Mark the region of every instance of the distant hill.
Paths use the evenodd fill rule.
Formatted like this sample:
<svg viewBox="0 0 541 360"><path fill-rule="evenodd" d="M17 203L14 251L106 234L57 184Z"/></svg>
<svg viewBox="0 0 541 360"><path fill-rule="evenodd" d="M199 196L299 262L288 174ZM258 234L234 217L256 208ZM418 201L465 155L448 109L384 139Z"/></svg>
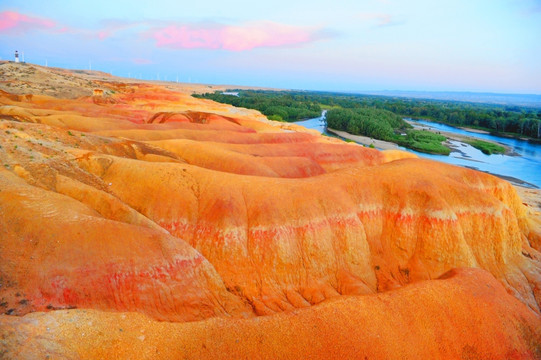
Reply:
<svg viewBox="0 0 541 360"><path fill-rule="evenodd" d="M358 92L363 94L412 98L459 101L477 103L493 104L508 105L512 105L524 107L528 107L541 108L541 95L527 94L511 94L489 93L463 92L440 92L418 91L408 91L386 90L385 91L363 92Z"/></svg>

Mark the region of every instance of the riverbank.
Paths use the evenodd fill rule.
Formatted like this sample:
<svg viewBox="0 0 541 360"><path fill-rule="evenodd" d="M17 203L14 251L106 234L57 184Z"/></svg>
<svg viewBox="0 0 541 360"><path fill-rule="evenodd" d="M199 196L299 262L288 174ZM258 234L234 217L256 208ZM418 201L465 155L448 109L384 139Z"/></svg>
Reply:
<svg viewBox="0 0 541 360"><path fill-rule="evenodd" d="M442 144L453 151L458 152L465 156L461 148L461 144L464 143L469 144L477 139L472 136L461 135L435 129L428 127L430 126L415 123L415 121L406 121L418 130L424 130L436 134L440 134L449 139ZM366 136L358 135L354 135L344 131L328 128L327 127L327 132L338 136L348 140L354 141L362 145L368 146L372 145L377 148L383 150L396 149L400 149L400 146L395 143L371 138ZM485 141L491 144L499 145L505 149L505 155L514 156L520 156L512 150L512 148L503 144L490 141Z"/></svg>
<svg viewBox="0 0 541 360"><path fill-rule="evenodd" d="M535 189L531 187L536 185L534 185L514 177L490 173L493 175L510 182L516 190L523 203L528 209L532 217L536 218L541 226L541 189ZM346 132L327 128L327 132L331 133L345 139L350 140L365 146L369 146L372 144L377 148L383 150L400 149L399 146L393 143L380 140L376 140L365 136L353 135Z"/></svg>
<svg viewBox="0 0 541 360"><path fill-rule="evenodd" d="M362 145L367 146L373 145L376 148L382 150L398 150L401 148L397 144L381 140L374 139L366 136L356 135L351 134L344 131L337 130L329 128L327 128L327 132L338 136L345 139L353 141Z"/></svg>
<svg viewBox="0 0 541 360"><path fill-rule="evenodd" d="M462 143L471 143L471 142L479 139L474 136L470 136L443 131L433 128L427 125L421 124L415 121L411 120L405 120L408 124L412 125L415 129L419 130L423 130L442 135L449 139L443 144L455 151L461 152L460 147L453 143L452 140ZM505 155L512 156L521 156L513 151L512 148L502 143L486 140L482 140L488 143L503 147L505 150ZM471 132L483 134L481 133L488 133L481 130ZM463 129L467 131L472 131L470 129Z"/></svg>
<svg viewBox="0 0 541 360"><path fill-rule="evenodd" d="M480 171L487 173L505 180L511 183L512 185L516 187L520 187L526 189L539 190L536 185L525 181L515 177L500 174L494 173L487 171L483 171L471 166L463 166L473 170Z"/></svg>
<svg viewBox="0 0 541 360"><path fill-rule="evenodd" d="M321 117L300 122L296 124L317 130L321 133L352 141L365 146L372 145L381 150L398 149L414 153L418 156L489 173L504 179L515 185L527 188L541 188L541 146L528 142L497 137L490 134L483 134L479 132L471 133L461 129L447 126L442 124L421 122L415 125L422 125L434 128L429 131L444 134L449 137L449 144L453 150L448 156L423 153L401 147L394 143L374 139L367 136L353 135L346 132L330 128L326 129ZM471 139L480 139L488 142L500 144L507 149L507 154L487 155L463 141Z"/></svg>
<svg viewBox="0 0 541 360"><path fill-rule="evenodd" d="M425 117L417 117L413 118L410 116L403 115L403 119L408 122L414 119L417 121L422 121L434 123L444 125L458 129L474 133L490 135L505 138L532 142L537 144L541 144L541 138L538 138L521 134L509 132L499 132L492 129L480 127L473 127L466 125L461 126L457 124L447 123Z"/></svg>
<svg viewBox="0 0 541 360"><path fill-rule="evenodd" d="M368 146L372 145L376 148L382 150L405 150L394 143L375 139L369 137L351 134L343 131L327 128L327 132L335 135L347 140L353 141L361 145ZM487 171L486 172L510 182L516 188L532 190L534 195L533 194L529 200L534 205L537 196L541 199L541 191L540 189L534 189L536 185L515 177L509 176ZM442 135L446 136L451 140L446 143L455 151L461 154L460 158L475 161L468 158L460 148L460 143L465 143L470 139L475 139L472 137L454 134L447 135L449 132L441 132ZM512 151L507 145L505 150L508 150L508 155L520 156ZM464 166L474 170L483 171L473 166ZM539 200L539 207L541 212L541 200ZM525 195L530 193L522 191ZM430 131L434 132L432 128Z"/></svg>
<svg viewBox="0 0 541 360"><path fill-rule="evenodd" d="M495 136L497 136L509 139L514 139L523 141L527 141L539 144L541 143L541 139L538 139L511 133L503 133L499 132L499 133L489 131L481 129L465 127L456 127L457 129L461 129L470 132L481 134L487 134ZM453 125L449 125L447 126L451 126Z"/></svg>

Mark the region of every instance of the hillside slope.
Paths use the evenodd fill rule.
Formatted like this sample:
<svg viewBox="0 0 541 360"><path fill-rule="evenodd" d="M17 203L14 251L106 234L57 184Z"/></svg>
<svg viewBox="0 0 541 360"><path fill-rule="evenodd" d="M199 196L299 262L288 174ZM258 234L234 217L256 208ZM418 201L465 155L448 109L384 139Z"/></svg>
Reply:
<svg viewBox="0 0 541 360"><path fill-rule="evenodd" d="M510 184L491 175L418 158L399 151L381 152L321 136L294 125L271 122L257 112L193 98L184 89L148 83L128 83L115 79L95 79L87 74L69 73L92 89L105 89L104 95L68 97L0 92L0 301L0 352L9 358L33 358L49 354L64 358L161 357L328 358L334 356L357 358L540 358L541 333L541 227ZM72 84L57 83L69 93Z"/></svg>

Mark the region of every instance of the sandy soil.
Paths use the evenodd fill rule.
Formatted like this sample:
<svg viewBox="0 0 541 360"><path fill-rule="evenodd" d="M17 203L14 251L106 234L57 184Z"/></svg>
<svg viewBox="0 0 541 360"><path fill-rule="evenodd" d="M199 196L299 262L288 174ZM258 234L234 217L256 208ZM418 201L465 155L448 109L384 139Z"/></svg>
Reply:
<svg viewBox="0 0 541 360"><path fill-rule="evenodd" d="M268 88L231 85L215 85L143 80L130 78L114 77L107 73L99 71L79 70L70 70L52 67L45 67L28 63L17 63L6 61L0 61L0 90L19 95L34 94L47 95L62 98L75 98L92 95L94 89L99 88L107 93L112 91L105 82L144 83L159 84L169 89L189 94L222 91L229 89L244 89L277 90Z"/></svg>
<svg viewBox="0 0 541 360"><path fill-rule="evenodd" d="M459 127L460 129L471 132L481 134L490 134L490 132L484 130L469 128L463 127Z"/></svg>
<svg viewBox="0 0 541 360"><path fill-rule="evenodd" d="M327 128L327 131L334 134L346 139L354 141L366 146L373 144L377 149L386 150L395 150L400 149L398 145L394 143L375 139L369 137L357 135L353 135L346 132L333 129Z"/></svg>
<svg viewBox="0 0 541 360"><path fill-rule="evenodd" d="M541 189L533 189L520 186L514 186L522 200L524 204L528 207L531 212L531 214L535 217L541 222Z"/></svg>
<svg viewBox="0 0 541 360"><path fill-rule="evenodd" d="M107 74L99 72L69 71L64 69L43 67L25 63L14 63L4 61L0 63L0 90L19 95L32 94L37 94L53 96L61 98L76 98L84 96L91 96L93 93L93 89L99 86L93 81L101 78L105 78Z"/></svg>

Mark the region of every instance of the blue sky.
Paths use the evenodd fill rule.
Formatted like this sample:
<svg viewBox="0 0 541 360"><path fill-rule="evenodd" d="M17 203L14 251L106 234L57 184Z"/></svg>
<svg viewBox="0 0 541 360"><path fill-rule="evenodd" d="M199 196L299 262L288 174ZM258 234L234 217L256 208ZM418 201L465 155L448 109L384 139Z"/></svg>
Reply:
<svg viewBox="0 0 541 360"><path fill-rule="evenodd" d="M270 2L237 0L197 2L193 1L69 1L3 0L0 4L0 58L12 60L14 51L24 52L26 61L38 64L71 68L92 68L124 76L209 83L265 86L283 88L344 91L382 90L475 91L541 94L541 0L476 0L432 1L422 0L400 1L396 0L274 1Z"/></svg>

